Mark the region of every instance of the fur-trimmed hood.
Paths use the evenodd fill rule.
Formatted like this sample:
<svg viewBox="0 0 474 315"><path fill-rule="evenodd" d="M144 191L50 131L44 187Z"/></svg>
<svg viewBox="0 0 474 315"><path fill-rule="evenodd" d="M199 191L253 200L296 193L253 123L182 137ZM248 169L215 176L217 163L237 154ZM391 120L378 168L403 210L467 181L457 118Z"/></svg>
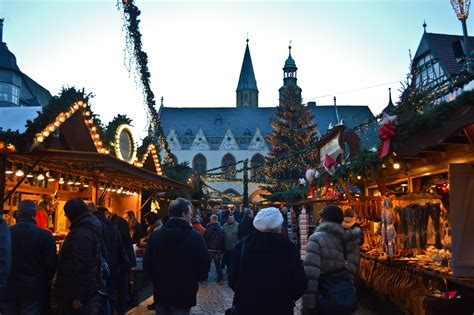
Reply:
<svg viewBox="0 0 474 315"><path fill-rule="evenodd" d="M344 241L349 242L354 241L359 239L363 232L361 228L357 226L356 226L352 229L344 229L344 228L341 224L330 222L326 222L322 223L316 228L315 233L321 232L326 233L333 235L337 237L343 237Z"/></svg>

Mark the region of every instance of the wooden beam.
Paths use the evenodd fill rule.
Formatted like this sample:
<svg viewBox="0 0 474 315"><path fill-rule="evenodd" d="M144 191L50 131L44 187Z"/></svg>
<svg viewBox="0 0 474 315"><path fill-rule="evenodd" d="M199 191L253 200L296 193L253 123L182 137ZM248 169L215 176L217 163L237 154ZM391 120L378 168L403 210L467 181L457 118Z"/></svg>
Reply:
<svg viewBox="0 0 474 315"><path fill-rule="evenodd" d="M468 138L471 145L474 145L474 123L467 126L463 129L466 136Z"/></svg>
<svg viewBox="0 0 474 315"><path fill-rule="evenodd" d="M421 152L438 153L442 153L446 152L446 148L442 145L436 145L438 146L427 147L423 149L422 150Z"/></svg>
<svg viewBox="0 0 474 315"><path fill-rule="evenodd" d="M380 192L382 193L380 194L384 196L388 191L387 186L386 188L385 182L382 175L380 175L375 179Z"/></svg>
<svg viewBox="0 0 474 315"><path fill-rule="evenodd" d="M349 202L353 202L354 199L351 193L350 192L350 191L345 183L341 178L339 181L339 183L341 186Z"/></svg>
<svg viewBox="0 0 474 315"><path fill-rule="evenodd" d="M452 136L447 138L442 142L443 144L460 145L465 144L469 144L469 139L465 136L461 136L455 135L457 136Z"/></svg>

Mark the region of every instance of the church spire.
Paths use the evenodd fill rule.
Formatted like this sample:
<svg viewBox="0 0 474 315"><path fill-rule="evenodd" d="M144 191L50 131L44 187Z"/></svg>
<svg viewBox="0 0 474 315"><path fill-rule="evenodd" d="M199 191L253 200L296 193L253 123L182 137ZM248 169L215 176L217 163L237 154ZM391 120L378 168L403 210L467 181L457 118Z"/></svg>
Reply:
<svg viewBox="0 0 474 315"><path fill-rule="evenodd" d="M391 88L389 88L389 100L388 105L383 109L383 113L384 112L388 114L392 114L395 109L395 106L392 101L391 92Z"/></svg>
<svg viewBox="0 0 474 315"><path fill-rule="evenodd" d="M301 88L297 86L297 67L295 61L292 57L291 53L292 45L291 47L291 40L288 47L289 51L289 55L285 62L283 69L284 75L283 82L284 82L283 86L279 90L279 97L280 103L279 101L280 106L285 106L285 98L287 98L292 94L291 98L301 102L302 98L301 97L301 92L302 92Z"/></svg>
<svg viewBox="0 0 474 315"><path fill-rule="evenodd" d="M258 90L256 81L248 43L250 39L246 38L246 47L243 61L238 84L236 92L237 94L237 107L258 107Z"/></svg>

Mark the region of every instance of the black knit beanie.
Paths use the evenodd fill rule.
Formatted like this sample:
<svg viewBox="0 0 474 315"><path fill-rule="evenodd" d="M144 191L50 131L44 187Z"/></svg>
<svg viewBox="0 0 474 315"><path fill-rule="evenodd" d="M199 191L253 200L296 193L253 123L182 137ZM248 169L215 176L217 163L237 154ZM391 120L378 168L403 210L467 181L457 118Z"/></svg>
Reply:
<svg viewBox="0 0 474 315"><path fill-rule="evenodd" d="M76 199L71 199L67 201L64 207L64 211L70 222L74 222L77 218L85 214L90 212L90 208L80 199L78 198L74 198Z"/></svg>
<svg viewBox="0 0 474 315"><path fill-rule="evenodd" d="M343 211L338 206L334 205L328 205L321 210L319 214L321 218L322 218L326 221L340 224L343 222L344 216Z"/></svg>

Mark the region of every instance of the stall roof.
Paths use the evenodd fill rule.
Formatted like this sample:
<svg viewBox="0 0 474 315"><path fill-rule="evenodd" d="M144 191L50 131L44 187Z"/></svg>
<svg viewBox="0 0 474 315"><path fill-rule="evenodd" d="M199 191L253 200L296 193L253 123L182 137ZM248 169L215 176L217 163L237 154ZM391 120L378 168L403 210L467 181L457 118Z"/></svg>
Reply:
<svg viewBox="0 0 474 315"><path fill-rule="evenodd" d="M445 145L474 145L474 106L470 105L465 108L460 108L456 110L450 119L435 129L428 129L409 137L403 146L395 150L396 155L400 158L407 157L415 157L432 152L443 152L446 150Z"/></svg>
<svg viewBox="0 0 474 315"><path fill-rule="evenodd" d="M168 178L135 166L112 156L91 152L56 150L36 150L26 154L13 154L8 156L9 160L25 163L33 163L40 159L38 166L91 178L104 182L111 182L111 184L136 188L157 189L166 189L171 187L178 189L189 189L188 185Z"/></svg>

